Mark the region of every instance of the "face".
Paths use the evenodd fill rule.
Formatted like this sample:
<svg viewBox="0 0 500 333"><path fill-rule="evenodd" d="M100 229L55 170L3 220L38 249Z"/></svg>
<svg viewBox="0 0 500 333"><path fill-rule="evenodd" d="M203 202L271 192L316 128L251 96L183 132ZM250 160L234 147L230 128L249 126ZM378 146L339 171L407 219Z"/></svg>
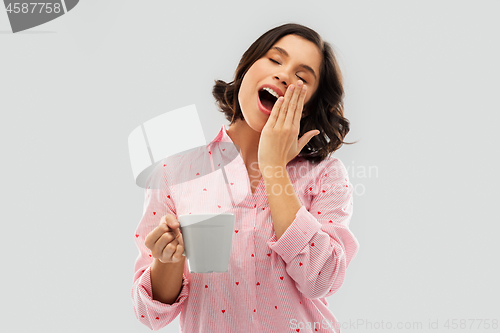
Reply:
<svg viewBox="0 0 500 333"><path fill-rule="evenodd" d="M266 123L269 116L261 111L259 107L259 92L265 84L272 85L274 90L278 89L277 93L282 97L286 92L287 87L291 84L295 85L298 80L302 80L307 87L307 94L303 105L305 105L318 88L320 74L319 71L322 59L322 56L315 44L301 37L294 35L286 35L275 43L265 55L254 63L249 69L243 78L238 95L241 110L246 121L249 126L256 131L261 132Z"/></svg>

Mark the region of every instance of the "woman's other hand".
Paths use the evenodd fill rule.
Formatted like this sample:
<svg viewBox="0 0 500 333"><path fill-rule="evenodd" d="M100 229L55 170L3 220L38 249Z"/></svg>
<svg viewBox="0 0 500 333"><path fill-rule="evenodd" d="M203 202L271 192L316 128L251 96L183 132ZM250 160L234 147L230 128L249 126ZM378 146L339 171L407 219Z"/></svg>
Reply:
<svg viewBox="0 0 500 333"><path fill-rule="evenodd" d="M177 263L183 258L184 244L182 235L179 229L180 225L176 218L173 214L167 214L161 218L159 225L148 234L145 239L145 246L150 249L153 257L163 263Z"/></svg>

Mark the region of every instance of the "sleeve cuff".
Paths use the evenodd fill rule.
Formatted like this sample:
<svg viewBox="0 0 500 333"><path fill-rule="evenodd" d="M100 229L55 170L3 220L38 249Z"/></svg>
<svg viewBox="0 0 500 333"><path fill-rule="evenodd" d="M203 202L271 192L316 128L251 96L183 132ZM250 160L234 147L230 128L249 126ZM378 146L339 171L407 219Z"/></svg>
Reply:
<svg viewBox="0 0 500 333"><path fill-rule="evenodd" d="M170 311L180 305L187 298L188 294L188 282L186 278L183 273L183 278L181 290L177 298L173 304L166 304L152 299L151 272L151 266L149 266L144 272L141 276L139 282L139 286L143 291L143 300L147 298L147 303L149 303L155 310L159 312Z"/></svg>
<svg viewBox="0 0 500 333"><path fill-rule="evenodd" d="M300 253L303 248L308 244L311 239L321 228L321 223L308 212L304 205L297 212L295 218L291 225L287 228L278 241L275 234L269 239L267 243L270 248L281 256L287 264Z"/></svg>

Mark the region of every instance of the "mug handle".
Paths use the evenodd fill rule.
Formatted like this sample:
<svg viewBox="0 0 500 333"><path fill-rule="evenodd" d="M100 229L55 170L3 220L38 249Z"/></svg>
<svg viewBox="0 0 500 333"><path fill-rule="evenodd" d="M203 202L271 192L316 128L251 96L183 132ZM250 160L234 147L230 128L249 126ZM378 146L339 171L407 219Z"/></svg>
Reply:
<svg viewBox="0 0 500 333"><path fill-rule="evenodd" d="M185 251L185 249L182 254L182 256L186 256ZM179 229L182 234L182 230L180 226L179 225Z"/></svg>

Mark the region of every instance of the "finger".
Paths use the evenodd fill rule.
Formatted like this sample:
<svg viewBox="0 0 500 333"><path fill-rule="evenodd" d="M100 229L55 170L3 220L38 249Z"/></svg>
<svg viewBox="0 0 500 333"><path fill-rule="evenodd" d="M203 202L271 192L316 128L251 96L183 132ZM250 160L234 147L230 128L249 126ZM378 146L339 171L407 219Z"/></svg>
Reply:
<svg viewBox="0 0 500 333"><path fill-rule="evenodd" d="M290 84L286 91L284 96L283 109L287 110L286 109L288 106L295 90L295 86L294 84Z"/></svg>
<svg viewBox="0 0 500 333"><path fill-rule="evenodd" d="M171 231L169 227L164 223L161 223L147 235L145 239L145 245L148 249L153 250L154 247L156 242L160 239L160 237L167 232Z"/></svg>
<svg viewBox="0 0 500 333"><path fill-rule="evenodd" d="M167 232L162 235L157 241L154 245L152 250L151 251L153 258L162 258L164 250L170 242L174 241L175 239L175 234L174 236L172 232Z"/></svg>
<svg viewBox="0 0 500 333"><path fill-rule="evenodd" d="M296 88L294 91L293 95L290 100L289 104L287 108L287 119L289 119L287 123L290 126L297 110L297 106L300 93L301 95L303 82L299 79L296 84Z"/></svg>
<svg viewBox="0 0 500 333"><path fill-rule="evenodd" d="M284 101L284 97L279 97L277 101L275 103L272 110L268 120L266 124L267 127L269 123L269 125L272 129L276 123L276 122Z"/></svg>
<svg viewBox="0 0 500 333"><path fill-rule="evenodd" d="M167 223L169 227L173 232L177 239L181 233L180 228L180 223L172 214L170 219L168 219Z"/></svg>
<svg viewBox="0 0 500 333"><path fill-rule="evenodd" d="M285 94L282 109L281 107L280 112L277 119L277 125L281 126L284 124L284 120L286 116L287 111L289 107L290 100L292 99L295 89L295 85L291 84L290 84Z"/></svg>
<svg viewBox="0 0 500 333"><path fill-rule="evenodd" d="M174 239L174 240L167 244L164 248L161 255L160 261L165 262L171 261L172 260L172 256L176 251L178 243L178 241Z"/></svg>
<svg viewBox="0 0 500 333"><path fill-rule="evenodd" d="M179 243L180 244L183 246L184 246L183 238L182 234L178 228L174 233L175 238Z"/></svg>
<svg viewBox="0 0 500 333"><path fill-rule="evenodd" d="M169 225L173 235L177 241L183 248L183 249L180 256L184 256L182 252L184 252L184 245L183 238L182 234L180 230L180 224L179 222L172 214L170 219L169 217L167 224ZM174 253L176 252L174 249Z"/></svg>
<svg viewBox="0 0 500 333"><path fill-rule="evenodd" d="M296 88L294 89L294 93L290 100L287 110L286 118L284 122L284 127L287 128L291 128L297 112L297 109L299 97L301 95L302 91L303 82L299 79L296 83Z"/></svg>
<svg viewBox="0 0 500 333"><path fill-rule="evenodd" d="M172 260L173 262L177 262L181 260L183 258L184 246L180 244L178 244L175 252L172 256Z"/></svg>
<svg viewBox="0 0 500 333"><path fill-rule="evenodd" d="M175 240L181 245L184 247L184 243L182 234L179 229L177 229L171 233L172 235L172 243L174 239Z"/></svg>
<svg viewBox="0 0 500 333"><path fill-rule="evenodd" d="M182 246L182 248L181 255L185 257L186 256L185 252L184 248L185 250L185 245L184 243L182 234L180 233L176 238L178 241L180 246Z"/></svg>
<svg viewBox="0 0 500 333"><path fill-rule="evenodd" d="M169 214L165 216L165 220L164 220L166 227L167 225L168 231L174 232L173 233L176 237L180 232L180 224L179 222L173 214Z"/></svg>
<svg viewBox="0 0 500 333"><path fill-rule="evenodd" d="M300 128L300 121L302 117L303 110L305 101L305 98L307 94L307 86L305 85L304 84L301 90L301 93L298 100L297 109L293 118L293 124L295 124L297 128Z"/></svg>
<svg viewBox="0 0 500 333"><path fill-rule="evenodd" d="M165 222L168 227L173 230L180 227L180 224L176 218L173 214L169 214L165 216Z"/></svg>
<svg viewBox="0 0 500 333"><path fill-rule="evenodd" d="M173 231L171 230L177 226L174 222L178 223L175 217L176 216L172 214L168 214L161 217L160 220L159 225L148 234L145 239L145 245L148 249L152 250L155 244L162 235L166 232Z"/></svg>

